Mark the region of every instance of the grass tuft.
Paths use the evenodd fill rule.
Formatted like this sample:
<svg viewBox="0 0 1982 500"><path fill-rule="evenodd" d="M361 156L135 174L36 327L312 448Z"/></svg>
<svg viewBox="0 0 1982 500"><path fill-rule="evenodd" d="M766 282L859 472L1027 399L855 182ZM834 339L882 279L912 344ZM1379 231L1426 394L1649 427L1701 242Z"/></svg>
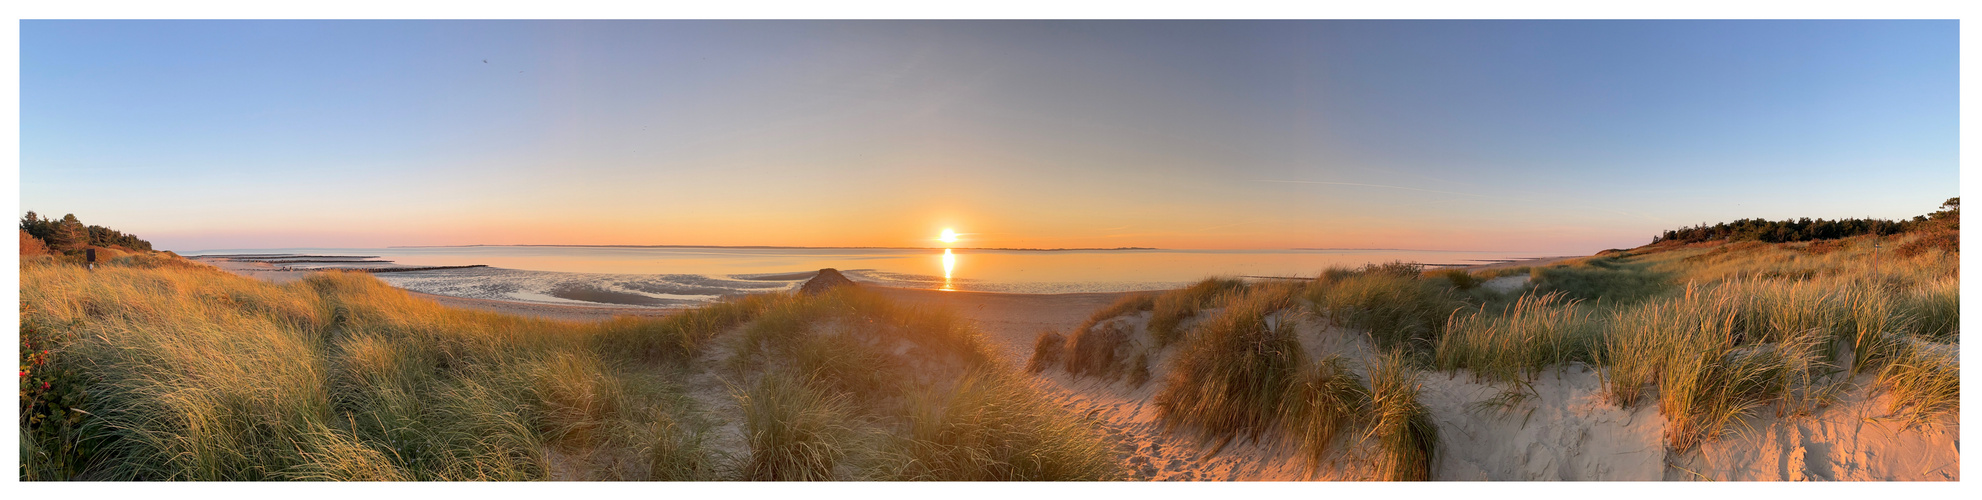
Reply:
<svg viewBox="0 0 1982 500"><path fill-rule="evenodd" d="M1331 270L1306 291L1306 299L1318 316L1327 318L1338 326L1366 331L1379 347L1387 350L1402 348L1424 352L1432 350L1449 316L1463 304L1451 296L1447 288L1422 279L1420 274L1409 272L1412 266L1394 263L1385 265L1373 265L1354 272Z"/></svg>
<svg viewBox="0 0 1982 500"><path fill-rule="evenodd" d="M1417 398L1422 388L1417 370L1410 365L1409 358L1400 351L1392 351L1376 359L1369 369L1370 426L1366 437L1376 441L1380 455L1376 468L1379 479L1390 481L1429 481L1438 450L1438 433L1429 411Z"/></svg>
<svg viewBox="0 0 1982 500"><path fill-rule="evenodd" d="M1567 300L1561 292L1542 295L1525 295L1503 311L1483 309L1456 312L1448 319L1445 331L1435 344L1433 359L1439 370L1471 369L1478 378L1503 382L1514 382L1533 377L1546 367L1573 361L1592 362L1598 337L1575 300Z"/></svg>
<svg viewBox="0 0 1982 500"><path fill-rule="evenodd" d="M987 481L1087 481L1120 479L1124 473L1110 446L1086 423L1054 405L1023 382L1007 376L975 371L944 391L923 391L909 403L915 416L909 437L896 441L891 461L878 476L892 480Z"/></svg>
<svg viewBox="0 0 1982 500"><path fill-rule="evenodd" d="M1879 384L1891 393L1889 411L1906 422L1908 426L1930 421L1938 417L1959 415L1960 385L1959 362L1952 347L1929 342L1909 339L1880 371L1877 376Z"/></svg>
<svg viewBox="0 0 1982 500"><path fill-rule="evenodd" d="M1147 328L1158 349L1165 348L1179 341L1183 335L1182 324L1203 310L1221 302L1226 296L1244 290L1246 286L1242 280L1231 278L1209 278L1182 289L1170 291L1153 298L1152 315Z"/></svg>
<svg viewBox="0 0 1982 500"><path fill-rule="evenodd" d="M1076 376L1096 376L1112 380L1117 378L1126 371L1132 346L1129 327L1122 322L1110 321L1078 332L1066 339L1064 369L1070 374Z"/></svg>
<svg viewBox="0 0 1982 500"><path fill-rule="evenodd" d="M1204 438L1218 441L1217 449L1237 436L1255 440L1278 424L1286 394L1301 381L1305 355L1290 323L1269 324L1268 315L1290 303L1289 293L1262 288L1233 298L1222 311L1199 325L1196 334L1178 351L1166 385L1154 400L1167 429L1187 425L1198 428Z"/></svg>
<svg viewBox="0 0 1982 500"><path fill-rule="evenodd" d="M1366 424L1371 403L1369 387L1361 377L1348 370L1346 360L1339 356L1329 356L1318 361L1302 382L1292 388L1292 393L1284 399L1283 418L1291 439L1306 460L1306 471L1311 477L1320 472L1320 468L1329 452L1338 446L1350 429Z"/></svg>
<svg viewBox="0 0 1982 500"><path fill-rule="evenodd" d="M783 372L768 374L750 390L736 395L744 412L750 456L741 469L741 478L747 480L793 480L810 481L840 479L835 468L849 457L849 450L855 447L859 432L853 424L854 407L846 396L829 394L817 387L806 377Z"/></svg>
<svg viewBox="0 0 1982 500"><path fill-rule="evenodd" d="M1061 363L1064 357L1065 347L1068 342L1065 336L1051 330L1045 330L1040 332L1036 339L1033 352L1026 365L1026 370L1030 373L1039 373L1051 366Z"/></svg>

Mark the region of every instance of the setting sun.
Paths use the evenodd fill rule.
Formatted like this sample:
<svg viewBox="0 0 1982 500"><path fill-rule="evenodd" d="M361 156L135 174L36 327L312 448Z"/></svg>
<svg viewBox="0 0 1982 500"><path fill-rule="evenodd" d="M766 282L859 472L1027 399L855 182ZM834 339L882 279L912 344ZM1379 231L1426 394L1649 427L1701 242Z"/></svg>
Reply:
<svg viewBox="0 0 1982 500"><path fill-rule="evenodd" d="M954 243L958 241L957 233L952 228L945 228L938 239L945 243Z"/></svg>

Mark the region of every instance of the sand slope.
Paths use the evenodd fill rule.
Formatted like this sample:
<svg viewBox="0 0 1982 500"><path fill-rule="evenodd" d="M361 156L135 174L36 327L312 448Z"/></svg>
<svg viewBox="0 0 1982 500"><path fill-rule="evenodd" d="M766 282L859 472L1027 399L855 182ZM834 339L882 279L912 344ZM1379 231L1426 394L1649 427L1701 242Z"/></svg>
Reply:
<svg viewBox="0 0 1982 500"><path fill-rule="evenodd" d="M1506 385L1479 383L1466 373L1427 372L1422 378L1421 400L1433 414L1442 441L1434 479L1453 480L1959 480L1959 423L1949 419L1904 430L1890 419L1869 375L1861 375L1837 403L1805 417L1778 417L1765 408L1723 437L1684 454L1670 454L1663 444L1664 421L1652 399L1626 411L1601 400L1599 373L1579 363L1553 368L1529 383L1526 400L1498 406L1485 403L1508 391ZM1137 480L1305 480L1303 459L1273 443L1235 443L1213 454L1188 431L1164 432L1153 402L1169 362L1167 352L1151 363L1156 377L1140 388L1124 382L1072 377L1055 368L1036 376L1037 385L1066 407L1094 419L1119 445L1125 460ZM1037 296L889 290L899 300L945 305L976 321L1009 362L1023 365L1040 330L1069 331L1117 294L1084 294L1080 297ZM1317 318L1283 312L1275 319L1294 323L1311 357L1331 353L1345 355L1358 373L1371 348L1361 333L1328 327ZM1353 446L1337 454L1312 479L1360 480L1367 477L1368 446ZM1140 330L1149 313L1119 320Z"/></svg>

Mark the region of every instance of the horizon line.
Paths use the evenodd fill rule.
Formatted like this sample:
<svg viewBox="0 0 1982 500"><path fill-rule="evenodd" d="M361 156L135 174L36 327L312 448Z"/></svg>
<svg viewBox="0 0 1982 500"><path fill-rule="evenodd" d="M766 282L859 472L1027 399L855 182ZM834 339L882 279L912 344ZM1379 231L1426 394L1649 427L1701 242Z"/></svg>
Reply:
<svg viewBox="0 0 1982 500"><path fill-rule="evenodd" d="M1269 251L1277 250L1296 251L1399 251L1422 252L1482 252L1505 253L1548 253L1534 250L1474 249L1461 250L1441 249L1342 247L1296 247L1274 248L1221 249L1164 248L1150 247L1094 247L1048 248L976 247L913 247L891 246L791 246L769 245L691 245L677 244L655 245L609 244L464 244L460 245L390 245L378 247L354 247L350 248L385 248L389 249L428 248L517 247L621 248L707 248L730 249L803 249L888 250L944 250L1037 251ZM228 250L267 250L283 248L336 248L305 246L301 247L232 248L218 248L183 251L189 253Z"/></svg>

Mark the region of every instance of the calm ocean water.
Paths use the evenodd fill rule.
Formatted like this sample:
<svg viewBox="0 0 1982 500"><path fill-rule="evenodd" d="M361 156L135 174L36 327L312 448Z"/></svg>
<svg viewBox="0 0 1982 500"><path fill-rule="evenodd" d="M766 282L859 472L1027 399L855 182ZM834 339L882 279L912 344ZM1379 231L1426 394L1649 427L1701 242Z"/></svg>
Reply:
<svg viewBox="0 0 1982 500"><path fill-rule="evenodd" d="M1060 251L896 249L691 248L485 246L481 247L233 249L190 252L185 255L262 254L373 256L401 267L488 265L484 268L382 273L376 275L396 286L422 292L469 297L554 303L601 303L668 306L705 301L727 294L790 289L821 268L837 268L856 281L896 287L1016 293L1113 292L1170 289L1211 276L1311 277L1332 266L1352 266L1401 260L1429 264L1470 264L1550 256L1538 253L1387 250L1080 250ZM293 268L378 267L380 263L296 262L282 265Z"/></svg>

